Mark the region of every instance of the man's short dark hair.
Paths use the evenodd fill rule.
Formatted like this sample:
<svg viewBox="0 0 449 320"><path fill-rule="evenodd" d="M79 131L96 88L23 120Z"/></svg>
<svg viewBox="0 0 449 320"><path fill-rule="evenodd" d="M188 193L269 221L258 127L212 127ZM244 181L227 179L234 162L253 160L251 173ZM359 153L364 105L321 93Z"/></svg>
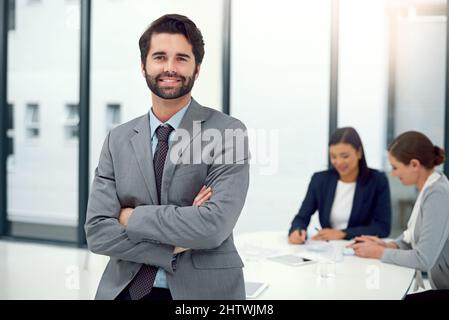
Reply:
<svg viewBox="0 0 449 320"><path fill-rule="evenodd" d="M194 56L196 65L200 64L202 62L204 55L204 44L203 37L200 31L193 22L185 16L176 14L168 14L159 18L152 23L142 35L139 41L139 45L141 53L141 60L143 65L145 65L147 56L150 48L152 35L155 33L181 34L185 36L187 40L192 46Z"/></svg>

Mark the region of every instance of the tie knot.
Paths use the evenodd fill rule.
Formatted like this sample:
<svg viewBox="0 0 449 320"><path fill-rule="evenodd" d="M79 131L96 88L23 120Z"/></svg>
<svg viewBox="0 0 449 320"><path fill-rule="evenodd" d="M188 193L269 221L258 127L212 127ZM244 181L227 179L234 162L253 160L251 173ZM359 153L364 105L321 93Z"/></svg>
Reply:
<svg viewBox="0 0 449 320"><path fill-rule="evenodd" d="M159 142L168 142L168 140L170 133L175 129L169 125L165 125L167 126L159 126L156 130L156 134Z"/></svg>

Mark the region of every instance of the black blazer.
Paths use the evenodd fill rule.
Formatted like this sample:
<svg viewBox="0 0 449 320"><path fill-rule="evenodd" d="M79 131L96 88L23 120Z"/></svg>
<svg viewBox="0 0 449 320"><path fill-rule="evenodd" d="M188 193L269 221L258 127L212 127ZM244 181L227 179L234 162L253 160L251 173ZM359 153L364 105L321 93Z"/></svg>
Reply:
<svg viewBox="0 0 449 320"><path fill-rule="evenodd" d="M356 236L365 235L375 235L381 237L386 237L389 235L391 226L391 205L389 185L386 175L379 171L368 168L369 172L366 178L362 180L359 175L357 180L352 209L347 229L343 230L346 234L345 239L350 239ZM292 222L289 234L295 230L300 229L306 230L309 224L311 216L318 210L320 223L323 228L331 228L330 221L330 213L333 203L339 175L335 169L319 172L313 175L305 198L300 208L298 213L294 218Z"/></svg>

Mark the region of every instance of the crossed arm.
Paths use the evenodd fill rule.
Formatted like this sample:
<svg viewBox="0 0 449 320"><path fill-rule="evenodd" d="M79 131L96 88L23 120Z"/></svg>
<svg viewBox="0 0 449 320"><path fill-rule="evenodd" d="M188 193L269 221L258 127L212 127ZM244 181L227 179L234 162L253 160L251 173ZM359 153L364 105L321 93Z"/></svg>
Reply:
<svg viewBox="0 0 449 320"><path fill-rule="evenodd" d="M171 205L147 205L134 208L122 208L118 198L114 170L113 159L110 149L110 135L108 135L103 146L98 167L97 167L87 210L87 216L85 228L88 247L92 252L109 256L116 259L152 265L164 268L168 272L172 272L171 261L174 253L183 252L184 248L201 249L208 249L217 247L230 236L244 204L249 182L249 168L248 159L244 159L237 164L224 164L211 165L205 183L212 188L201 190L191 206L187 207L182 207Z"/></svg>
<svg viewBox="0 0 449 320"><path fill-rule="evenodd" d="M212 188L210 187L203 186L197 196L196 196L192 205L197 207L203 205L206 201L210 199L212 195ZM119 223L125 227L128 225L128 222L131 216L134 211L134 208L122 208L119 215ZM175 247L174 252L174 254L178 254L183 252L189 250L188 248L179 247Z"/></svg>
<svg viewBox="0 0 449 320"><path fill-rule="evenodd" d="M164 205L160 206L150 205L145 205L135 208L128 221L126 228L127 235L135 243L146 241L168 244L177 247L196 249L212 249L218 247L231 235L244 204L249 182L249 164L221 164L219 165L211 165L205 183L213 189L213 196L201 206L192 206L182 207L174 205Z"/></svg>

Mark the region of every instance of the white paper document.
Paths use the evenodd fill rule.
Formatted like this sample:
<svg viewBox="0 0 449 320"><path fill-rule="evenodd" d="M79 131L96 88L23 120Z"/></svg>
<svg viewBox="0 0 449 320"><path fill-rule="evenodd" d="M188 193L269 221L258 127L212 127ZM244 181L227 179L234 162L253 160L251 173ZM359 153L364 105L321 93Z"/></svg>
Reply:
<svg viewBox="0 0 449 320"><path fill-rule="evenodd" d="M298 266L305 265L316 262L316 260L308 259L297 255L291 254L283 254L285 255L274 256L267 258L270 260L291 266Z"/></svg>

